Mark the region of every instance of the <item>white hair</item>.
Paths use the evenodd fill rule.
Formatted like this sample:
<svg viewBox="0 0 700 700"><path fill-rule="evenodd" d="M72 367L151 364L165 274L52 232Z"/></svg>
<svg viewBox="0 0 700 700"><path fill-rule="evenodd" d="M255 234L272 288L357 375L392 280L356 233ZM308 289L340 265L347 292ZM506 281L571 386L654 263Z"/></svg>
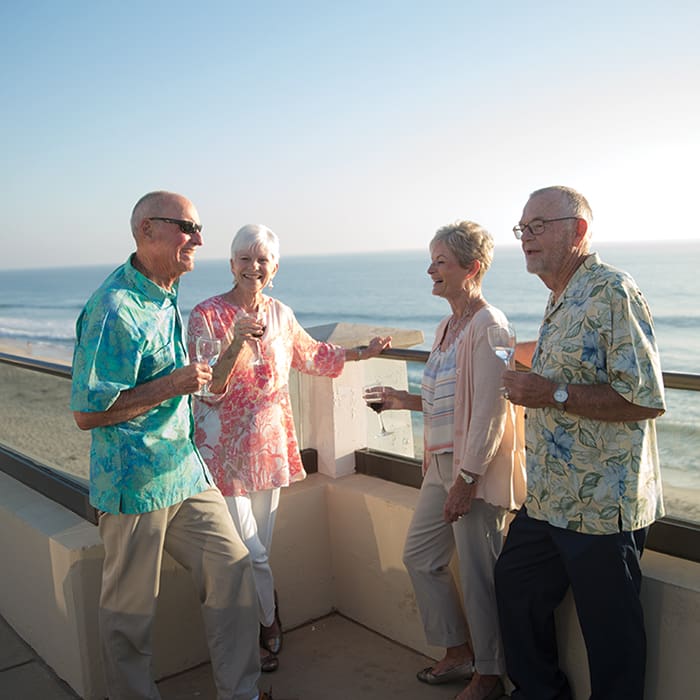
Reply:
<svg viewBox="0 0 700 700"><path fill-rule="evenodd" d="M230 249L230 256L233 260L237 252L250 249L256 247L261 247L274 263L279 262L279 240L276 234L266 226L259 224L248 224L239 229L232 241Z"/></svg>

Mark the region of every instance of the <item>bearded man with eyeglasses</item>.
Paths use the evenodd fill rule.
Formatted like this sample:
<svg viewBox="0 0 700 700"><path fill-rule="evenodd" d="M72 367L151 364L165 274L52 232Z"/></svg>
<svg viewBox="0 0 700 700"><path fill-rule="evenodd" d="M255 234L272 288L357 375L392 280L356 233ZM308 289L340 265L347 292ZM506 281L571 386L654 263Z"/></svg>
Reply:
<svg viewBox="0 0 700 700"><path fill-rule="evenodd" d="M202 244L201 227L195 206L182 195L157 190L142 197L134 207L130 223L137 251L109 276L89 300L77 320L71 405L78 427L92 431L90 475L90 502L100 512L99 527L105 550L99 617L103 661L110 700L160 698L151 673L151 635L164 550L191 572L197 588L210 653L218 700L253 700L258 697L257 682L259 675L257 600L248 551L235 530L226 505L194 443L194 428L189 395L211 380L211 368L205 363L189 363L177 301L179 277L193 268L196 249Z"/></svg>
<svg viewBox="0 0 700 700"><path fill-rule="evenodd" d="M551 292L536 347L516 354L517 359L532 366L529 372L506 371L502 379L507 399L526 408L527 499L512 523L496 568L496 591L508 673L515 687L513 700L571 700L569 682L559 667L553 612L571 586L588 654L592 698L599 700L643 700L646 642L640 594L641 578L640 561L649 524L663 515L660 472L654 419L665 411L661 370L651 315L643 296L631 276L606 264L590 248L592 213L587 200L572 188L556 186L533 192L514 231L522 246L528 272L538 275Z"/></svg>

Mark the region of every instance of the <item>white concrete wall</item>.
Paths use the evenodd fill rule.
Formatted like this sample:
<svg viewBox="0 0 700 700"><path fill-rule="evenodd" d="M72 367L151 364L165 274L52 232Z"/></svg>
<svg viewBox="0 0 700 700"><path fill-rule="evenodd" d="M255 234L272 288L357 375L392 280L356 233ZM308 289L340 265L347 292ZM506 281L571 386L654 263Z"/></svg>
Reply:
<svg viewBox="0 0 700 700"><path fill-rule="evenodd" d="M0 574L0 612L27 643L78 693L87 700L102 698L106 696L99 649L97 613L104 551L96 527L69 511L4 474L0 472L0 560L6 563ZM205 662L208 657L195 589L187 572L166 555L161 574L161 592L154 625L154 674L159 678Z"/></svg>
<svg viewBox="0 0 700 700"><path fill-rule="evenodd" d="M95 527L4 474L0 473L0 560L4 563L0 577L0 602L2 615L15 629L73 688L87 698L102 697L101 669L95 635L89 633L97 628L97 607L103 550Z"/></svg>
<svg viewBox="0 0 700 700"><path fill-rule="evenodd" d="M400 560L403 544L418 492L414 489L362 475L355 475L328 482L327 488L334 581L334 598L337 609L345 615L386 636L429 656L437 657L444 651L426 645L410 580ZM647 550L642 559L643 576L642 595L648 639L647 671L645 700L672 700L697 696L700 685L700 665L696 663L700 642L700 565ZM562 666L570 679L575 700L586 700L590 694L586 652L572 598L569 593L557 612L557 625Z"/></svg>

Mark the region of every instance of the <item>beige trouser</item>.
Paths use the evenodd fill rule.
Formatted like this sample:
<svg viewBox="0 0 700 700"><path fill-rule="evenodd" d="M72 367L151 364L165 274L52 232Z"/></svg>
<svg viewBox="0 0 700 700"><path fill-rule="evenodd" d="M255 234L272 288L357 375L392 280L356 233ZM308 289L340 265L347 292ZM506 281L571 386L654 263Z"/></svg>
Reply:
<svg viewBox="0 0 700 700"><path fill-rule="evenodd" d="M161 565L164 549L191 573L198 591L211 659L218 700L251 700L257 697L257 682L259 674L258 627L258 605L248 553L236 531L223 498L218 490L212 488L167 508L142 514L102 514L99 525L105 553L99 615L103 659L110 700L153 700L161 698L151 675L151 630L159 589Z"/></svg>
<svg viewBox="0 0 700 700"><path fill-rule="evenodd" d="M448 492L454 482L452 454L433 455L424 479L404 549L404 563L412 580L428 643L435 646L450 647L465 643L471 637L476 669L481 675L500 675L506 672L500 634L494 583L494 566L503 545L506 510L479 499L472 500L470 512L452 524L445 522L442 512ZM462 597L468 623L468 632L455 582L448 566L456 548L458 557Z"/></svg>

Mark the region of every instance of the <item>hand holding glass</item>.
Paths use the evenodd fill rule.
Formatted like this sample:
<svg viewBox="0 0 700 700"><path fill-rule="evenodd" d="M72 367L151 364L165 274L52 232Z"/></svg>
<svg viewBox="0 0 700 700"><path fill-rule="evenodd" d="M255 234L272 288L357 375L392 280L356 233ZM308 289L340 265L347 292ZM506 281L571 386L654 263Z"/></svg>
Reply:
<svg viewBox="0 0 700 700"><path fill-rule="evenodd" d="M207 337L198 337L196 341L196 356L198 362L206 363L210 366L213 366L219 357L221 350L221 342L219 339ZM205 384L194 394L198 396L212 396L208 389L209 384Z"/></svg>
<svg viewBox="0 0 700 700"><path fill-rule="evenodd" d="M393 431L386 430L381 413L383 406L383 398L380 387L367 386L363 388L362 395L363 398L369 407L377 413L381 429L379 435L376 437L384 437L390 435Z"/></svg>

